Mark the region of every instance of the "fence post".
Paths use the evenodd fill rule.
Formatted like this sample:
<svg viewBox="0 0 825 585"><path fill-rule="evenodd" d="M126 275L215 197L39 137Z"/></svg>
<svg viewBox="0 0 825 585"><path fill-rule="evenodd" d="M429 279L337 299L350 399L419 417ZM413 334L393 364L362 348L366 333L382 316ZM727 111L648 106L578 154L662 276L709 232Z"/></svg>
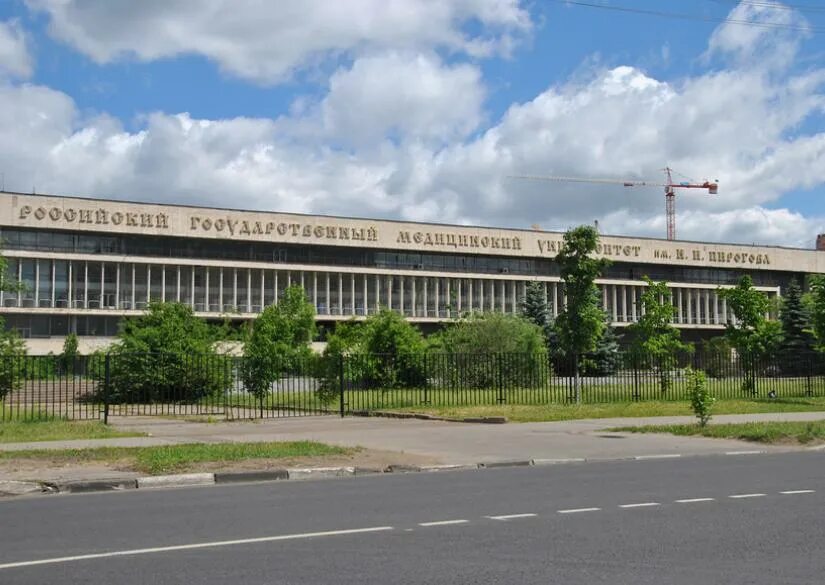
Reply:
<svg viewBox="0 0 825 585"><path fill-rule="evenodd" d="M631 361L633 370L634 380L634 392L633 396L634 400L640 400L639 383L639 371L637 357L637 353L634 351L631 355Z"/></svg>
<svg viewBox="0 0 825 585"><path fill-rule="evenodd" d="M502 354L498 352L497 357L497 364L498 374L497 378L498 394L497 402L500 404L504 403L506 400L503 393L503 371Z"/></svg>
<svg viewBox="0 0 825 585"><path fill-rule="evenodd" d="M423 371L424 375L423 388L423 399L422 404L429 404L428 390L429 384L429 372L427 366L427 353L423 353Z"/></svg>
<svg viewBox="0 0 825 585"><path fill-rule="evenodd" d="M339 357L339 403L339 407L340 417L343 418L345 417L345 398L344 394L345 390L345 372L344 361L345 357L344 357L343 352Z"/></svg>
<svg viewBox="0 0 825 585"><path fill-rule="evenodd" d="M104 425L108 425L110 394L110 382L111 378L110 373L110 353L105 353L104 372L104 390L103 394L104 400Z"/></svg>

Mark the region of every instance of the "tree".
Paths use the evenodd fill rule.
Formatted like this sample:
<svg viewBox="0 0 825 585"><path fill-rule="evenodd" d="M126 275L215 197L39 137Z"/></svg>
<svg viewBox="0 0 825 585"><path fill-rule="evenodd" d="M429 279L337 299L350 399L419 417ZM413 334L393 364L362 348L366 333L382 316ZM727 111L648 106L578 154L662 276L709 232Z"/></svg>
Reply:
<svg viewBox="0 0 825 585"><path fill-rule="evenodd" d="M428 356L428 369L437 379L452 386L484 389L501 388L520 388L539 387L547 378L548 362L546 348L546 340L542 331L537 325L522 317L493 312L475 314L450 324L440 333L430 337L430 352Z"/></svg>
<svg viewBox="0 0 825 585"><path fill-rule="evenodd" d="M213 332L203 320L195 316L191 307L182 303L151 303L144 315L123 320L117 340L108 351L110 364L109 391L108 399L113 402L195 401L219 394L226 384L226 364L213 348ZM100 364L94 368L98 377L105 377L105 369ZM100 380L101 391L106 389Z"/></svg>
<svg viewBox="0 0 825 585"><path fill-rule="evenodd" d="M520 308L520 314L527 320L533 323L543 331L548 327L549 321L549 313L545 293L544 284L539 281L529 281L526 286L525 297L522 301Z"/></svg>
<svg viewBox="0 0 825 585"><path fill-rule="evenodd" d="M4 319L0 316L0 401L11 392L20 388L23 382L24 360L26 353L26 346L16 330L7 330ZM22 288L13 275L9 274L7 261L0 249L0 290L4 292L19 292Z"/></svg>
<svg viewBox="0 0 825 585"><path fill-rule="evenodd" d="M614 327L607 322L604 331L601 337L597 341L595 350L585 358L582 364L582 370L586 375L599 376L607 376L615 374L621 365L622 357L618 336Z"/></svg>
<svg viewBox="0 0 825 585"><path fill-rule="evenodd" d="M742 387L745 392L756 392L755 382L758 366L763 360L775 354L781 341L781 323L767 320L766 315L771 307L770 299L763 293L755 289L751 277L745 274L734 288L719 290L719 296L727 301L728 307L735 317L737 322L729 322L726 327L726 335L744 365L745 378Z"/></svg>
<svg viewBox="0 0 825 585"><path fill-rule="evenodd" d="M690 346L681 341L681 332L671 324L676 310L671 301L672 295L666 281L656 282L645 276L647 287L641 296L642 314L637 322L628 326L628 333L633 336L632 348L636 365L649 365L658 371L662 393L668 392L672 386L672 378L671 373L675 366L678 352L690 350Z"/></svg>
<svg viewBox="0 0 825 585"><path fill-rule="evenodd" d="M809 286L810 290L809 301L810 320L814 335L816 339L816 343L818 351L825 351L825 275L812 275L809 279Z"/></svg>
<svg viewBox="0 0 825 585"><path fill-rule="evenodd" d="M72 332L67 335L64 341L63 348L59 358L64 372L69 375L73 375L78 355L78 339L76 334Z"/></svg>
<svg viewBox="0 0 825 585"><path fill-rule="evenodd" d="M809 317L803 301L801 288L796 280L792 279L785 291L780 308L780 320L782 331L782 339L779 350L783 371L790 373L807 370L807 365L803 362L811 357L815 344L815 339L809 328Z"/></svg>
<svg viewBox="0 0 825 585"><path fill-rule="evenodd" d="M263 397L271 390L272 383L286 373L305 370L312 355L310 345L315 333L315 309L307 298L303 288L299 286L290 286L285 290L277 305L267 306L256 319L251 332L244 346L244 357L242 371L242 377L245 389L257 397L262 406Z"/></svg>
<svg viewBox="0 0 825 585"><path fill-rule="evenodd" d="M597 341L603 334L606 324L595 279L599 276L610 261L590 257L595 252L598 242L598 233L592 226L581 226L567 231L564 236L562 247L556 258L559 265L566 302L555 322L555 326L562 349L571 356L573 362L575 399L577 403L581 401L581 394L579 374L579 362L581 355L595 350Z"/></svg>
<svg viewBox="0 0 825 585"><path fill-rule="evenodd" d="M711 393L707 385L706 376L704 372L695 370L688 368L686 374L688 382L691 407L699 423L699 427L705 427L710 420L712 415L712 409L716 399Z"/></svg>

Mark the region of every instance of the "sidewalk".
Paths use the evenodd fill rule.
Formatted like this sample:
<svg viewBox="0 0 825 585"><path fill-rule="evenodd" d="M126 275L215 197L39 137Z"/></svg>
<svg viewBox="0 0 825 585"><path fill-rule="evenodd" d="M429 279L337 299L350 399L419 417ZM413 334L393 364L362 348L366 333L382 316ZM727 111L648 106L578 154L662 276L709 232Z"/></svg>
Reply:
<svg viewBox="0 0 825 585"><path fill-rule="evenodd" d="M455 423L437 421L373 418L318 416L266 420L206 423L147 417L112 418L112 424L119 429L150 433L147 437L0 444L0 451L21 451L29 449L58 449L112 446L133 447L201 442L208 443L310 440L344 446L359 446L370 449L420 455L444 464L459 464L530 459L620 459L630 457L669 454L695 455L721 453L746 449L786 451L794 447L759 445L742 441L661 435L616 433L608 432L610 428L634 425L695 423L695 418L687 416L599 419L494 425ZM741 415L721 415L713 418L713 422L807 421L825 419L825 412L773 413Z"/></svg>

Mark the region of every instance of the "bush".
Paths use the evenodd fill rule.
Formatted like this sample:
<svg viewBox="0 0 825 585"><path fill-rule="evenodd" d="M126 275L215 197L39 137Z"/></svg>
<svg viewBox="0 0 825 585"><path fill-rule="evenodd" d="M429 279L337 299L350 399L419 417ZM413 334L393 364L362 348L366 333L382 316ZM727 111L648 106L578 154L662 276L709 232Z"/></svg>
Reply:
<svg viewBox="0 0 825 585"><path fill-rule="evenodd" d="M194 402L209 396L219 395L227 385L228 356L219 356L213 349L213 337L207 324L195 316L190 306L177 303L151 303L145 315L124 321L116 343L109 348L109 401L125 403L167 401ZM101 389L105 371L105 355L95 360L95 373Z"/></svg>
<svg viewBox="0 0 825 585"><path fill-rule="evenodd" d="M691 407L698 420L700 427L705 427L711 418L711 411L716 399L711 393L707 386L707 382L705 373L699 370L694 370L688 367L686 374L688 382Z"/></svg>
<svg viewBox="0 0 825 585"><path fill-rule="evenodd" d="M549 361L545 346L545 339L541 328L524 318L500 313L475 314L452 324L431 339L430 344L431 355L427 356L429 374L441 383L446 385L474 388L517 387L526 388L542 386L546 381L549 369Z"/></svg>
<svg viewBox="0 0 825 585"><path fill-rule="evenodd" d="M702 342L700 355L706 374L712 378L723 378L732 374L734 365L732 348L727 338L722 336L718 336Z"/></svg>

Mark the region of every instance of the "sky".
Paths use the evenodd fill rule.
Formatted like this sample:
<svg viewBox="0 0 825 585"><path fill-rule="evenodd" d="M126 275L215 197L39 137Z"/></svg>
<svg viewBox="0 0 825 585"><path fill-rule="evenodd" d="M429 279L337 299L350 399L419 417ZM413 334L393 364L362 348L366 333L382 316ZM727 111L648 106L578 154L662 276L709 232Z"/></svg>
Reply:
<svg viewBox="0 0 825 585"><path fill-rule="evenodd" d="M0 180L5 190L155 202L463 224L560 230L597 220L603 233L664 238L666 229L662 188L523 180L513 174L663 181L663 167L673 167L677 180L719 180L718 196L693 188L676 192L678 239L810 247L825 228L825 4L809 0L781 3L770 0L304 0L300 3L237 0L0 0Z"/></svg>

